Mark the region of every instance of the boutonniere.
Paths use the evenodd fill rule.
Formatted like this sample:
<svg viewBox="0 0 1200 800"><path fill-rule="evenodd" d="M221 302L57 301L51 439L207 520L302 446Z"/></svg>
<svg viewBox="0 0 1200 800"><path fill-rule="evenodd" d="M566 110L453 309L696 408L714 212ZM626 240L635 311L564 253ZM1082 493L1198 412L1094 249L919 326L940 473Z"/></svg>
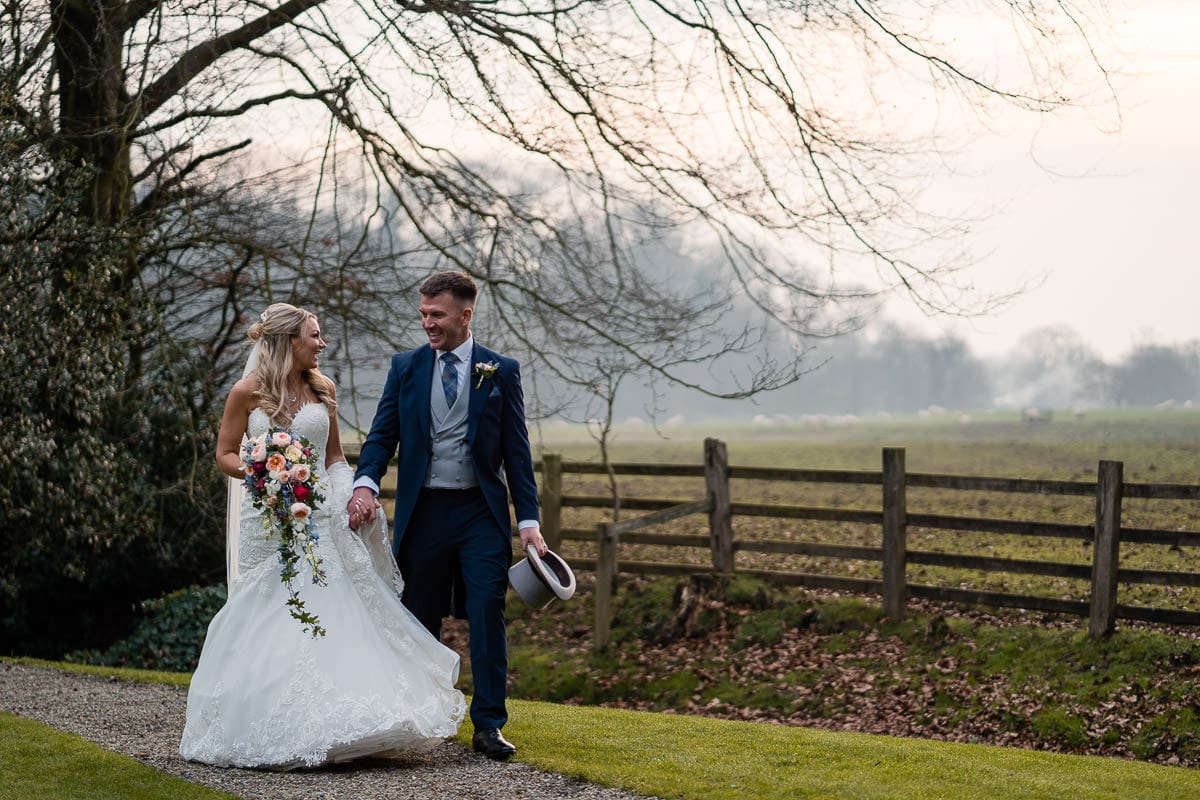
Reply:
<svg viewBox="0 0 1200 800"><path fill-rule="evenodd" d="M477 362L475 365L475 373L479 377L475 388L480 389L484 381L492 377L499 368L498 362Z"/></svg>

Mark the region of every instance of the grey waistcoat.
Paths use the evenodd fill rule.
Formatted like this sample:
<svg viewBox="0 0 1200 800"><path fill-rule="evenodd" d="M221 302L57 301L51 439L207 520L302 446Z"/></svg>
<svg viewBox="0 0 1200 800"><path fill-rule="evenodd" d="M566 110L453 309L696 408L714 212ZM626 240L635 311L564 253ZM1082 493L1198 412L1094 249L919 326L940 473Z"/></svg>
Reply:
<svg viewBox="0 0 1200 800"><path fill-rule="evenodd" d="M467 442L470 387L470 374L459 391L453 407L448 408L437 371L435 367L433 385L431 391L431 425L432 457L424 485L431 488L467 488L477 486L477 481Z"/></svg>

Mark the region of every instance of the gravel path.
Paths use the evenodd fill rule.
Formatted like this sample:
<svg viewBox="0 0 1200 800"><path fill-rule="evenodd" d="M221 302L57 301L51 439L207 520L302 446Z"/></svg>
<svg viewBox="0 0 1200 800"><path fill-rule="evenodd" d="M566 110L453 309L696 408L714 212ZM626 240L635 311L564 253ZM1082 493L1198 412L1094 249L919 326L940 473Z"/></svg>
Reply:
<svg viewBox="0 0 1200 800"><path fill-rule="evenodd" d="M329 768L284 773L212 767L185 761L177 754L186 708L186 689L78 675L55 669L0 662L0 708L90 740L112 751L126 754L165 773L228 792L248 800L365 800L468 800L474 798L494 800L547 800L552 797L585 800L645 800L641 796L586 784L552 773L541 772L520 763L492 762L451 741L426 754L413 754L397 760L366 760Z"/></svg>

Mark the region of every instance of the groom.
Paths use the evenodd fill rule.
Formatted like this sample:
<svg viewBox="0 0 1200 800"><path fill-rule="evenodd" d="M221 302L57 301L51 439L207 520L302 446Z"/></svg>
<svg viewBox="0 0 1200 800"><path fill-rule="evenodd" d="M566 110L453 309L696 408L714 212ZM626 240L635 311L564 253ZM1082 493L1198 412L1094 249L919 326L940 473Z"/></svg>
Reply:
<svg viewBox="0 0 1200 800"><path fill-rule="evenodd" d="M354 491L347 508L352 529L373 519L380 482L397 450L399 454L394 520L394 552L405 583L403 603L439 639L443 618L453 613L468 618L474 693L470 709L474 750L494 759L507 759L516 749L499 731L506 722L507 651L504 608L508 569L512 560L512 532L508 503L509 493L519 521L521 549L532 544L543 554L547 551L538 523L538 498L526 425L518 362L476 344L469 328L478 289L465 273L444 272L431 275L420 288L420 315L430 345L394 355L368 438L362 444Z"/></svg>

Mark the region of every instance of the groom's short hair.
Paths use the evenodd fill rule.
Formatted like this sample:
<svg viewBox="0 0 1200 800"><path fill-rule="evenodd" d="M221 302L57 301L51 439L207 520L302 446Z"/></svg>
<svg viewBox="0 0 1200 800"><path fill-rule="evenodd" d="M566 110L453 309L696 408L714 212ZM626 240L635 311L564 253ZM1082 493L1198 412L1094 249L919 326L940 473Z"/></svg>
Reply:
<svg viewBox="0 0 1200 800"><path fill-rule="evenodd" d="M427 297L433 297L448 292L461 303L472 306L476 300L478 292L476 284L467 273L453 271L436 273L427 278L419 290L420 294Z"/></svg>

